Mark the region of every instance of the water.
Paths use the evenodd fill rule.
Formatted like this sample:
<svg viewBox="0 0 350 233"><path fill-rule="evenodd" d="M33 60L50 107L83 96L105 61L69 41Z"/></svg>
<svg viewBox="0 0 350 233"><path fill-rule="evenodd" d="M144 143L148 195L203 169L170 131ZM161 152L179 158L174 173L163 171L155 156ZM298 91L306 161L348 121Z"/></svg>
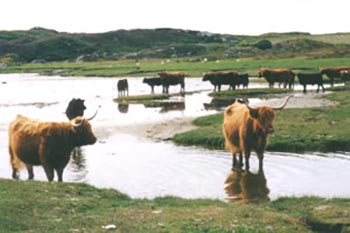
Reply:
<svg viewBox="0 0 350 233"><path fill-rule="evenodd" d="M198 198L227 199L225 180L231 172L231 158L228 152L208 150L202 148L177 146L168 141L155 141L140 134L135 134L135 130L142 130L141 124L155 124L177 118L202 116L222 111L222 108L209 108L204 104L212 101L207 95L213 87L209 84L198 79L186 79L186 91L192 92L183 96L175 96L170 100L180 105L179 109L174 109L173 104L167 112L163 106L151 107L140 105L132 105L122 108L112 100L117 96L116 84L118 79L110 78L47 77L34 74L12 74L8 75L0 75L0 109L1 113L0 122L0 178L11 178L11 171L7 146L8 142L8 125L19 113L35 119L47 121L67 121L64 112L71 98L83 98L87 107L86 116L92 115L99 108L98 116L91 122L99 141L94 145L83 147L75 151L73 156L63 175L63 180L69 182L84 182L102 188L114 188L134 198L152 198L169 195L187 198ZM263 172L257 173L258 161L254 154L251 158L251 166L252 174L234 174L232 178L240 188L241 197L255 191L247 186L246 180L255 185L255 189L260 186L269 199L275 199L281 196L297 196L314 195L324 197L350 197L350 188L348 181L350 174L350 153L319 154L315 153L305 154L277 153L266 152ZM142 83L142 78L129 79L130 95L150 93L150 87ZM47 181L42 167L34 167L35 180ZM171 93L179 92L180 86L170 88ZM259 104L264 100L253 99L249 102ZM27 175L24 169L21 173L21 179L26 179ZM156 88L156 93L161 92L160 87Z"/></svg>

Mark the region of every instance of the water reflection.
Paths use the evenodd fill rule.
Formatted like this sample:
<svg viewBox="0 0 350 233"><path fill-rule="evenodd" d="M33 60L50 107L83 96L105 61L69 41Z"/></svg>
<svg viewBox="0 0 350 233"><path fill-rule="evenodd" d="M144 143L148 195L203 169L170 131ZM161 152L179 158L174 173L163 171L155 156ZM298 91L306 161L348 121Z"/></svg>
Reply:
<svg viewBox="0 0 350 233"><path fill-rule="evenodd" d="M74 175L74 180L79 181L80 181L84 180L88 173L86 165L86 159L82 150L83 149L79 147L75 147L77 148L74 148L71 154L71 156L70 169Z"/></svg>
<svg viewBox="0 0 350 233"><path fill-rule="evenodd" d="M259 170L257 174L252 173L249 171L243 171L239 169L233 169L228 175L225 182L226 186L225 191L228 197L227 199L231 201L240 201L244 203L248 203L262 201L269 201L268 193L270 192L267 186L267 181L263 169Z"/></svg>
<svg viewBox="0 0 350 233"><path fill-rule="evenodd" d="M143 105L147 108L159 108L160 106L160 113L166 113L170 111L181 111L185 110L185 102L182 101L178 102L173 101L171 102L150 102Z"/></svg>
<svg viewBox="0 0 350 233"><path fill-rule="evenodd" d="M118 105L118 109L120 113L128 113L129 108L129 104L119 103Z"/></svg>
<svg viewBox="0 0 350 233"><path fill-rule="evenodd" d="M207 110L214 110L221 111L223 110L228 106L235 102L235 98L231 98L223 99L214 98L209 102L211 103L203 103L204 109ZM245 103L249 103L249 101L246 97L243 101Z"/></svg>

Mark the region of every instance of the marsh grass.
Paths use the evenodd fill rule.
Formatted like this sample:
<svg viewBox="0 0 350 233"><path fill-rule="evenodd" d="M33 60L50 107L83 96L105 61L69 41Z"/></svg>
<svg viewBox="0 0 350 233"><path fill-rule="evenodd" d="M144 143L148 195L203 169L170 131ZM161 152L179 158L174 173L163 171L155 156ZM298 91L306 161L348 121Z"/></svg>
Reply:
<svg viewBox="0 0 350 233"><path fill-rule="evenodd" d="M172 197L163 197L152 200L131 199L118 191L109 189L98 189L86 184L8 180L0 179L0 226L1 232L107 232L101 227L112 224L116 226L115 232L265 232L310 232L311 223L315 226L331 226L335 225L343 227L350 223L349 213L350 203L347 199L336 199L328 200L317 198L282 198L272 202L253 203L249 204L231 203L205 199L188 200Z"/></svg>
<svg viewBox="0 0 350 233"><path fill-rule="evenodd" d="M267 150L272 151L297 152L316 151L326 152L335 151L349 151L350 147L350 91L339 91L332 94L326 95L325 98L338 102L338 106L332 106L319 108L297 109L285 109L276 113L275 124L274 122L275 130L274 134L270 135L269 144ZM192 123L200 128L184 133L175 135L172 139L174 142L185 145L198 145L211 148L220 149L224 149L224 138L222 132L223 113L198 118Z"/></svg>

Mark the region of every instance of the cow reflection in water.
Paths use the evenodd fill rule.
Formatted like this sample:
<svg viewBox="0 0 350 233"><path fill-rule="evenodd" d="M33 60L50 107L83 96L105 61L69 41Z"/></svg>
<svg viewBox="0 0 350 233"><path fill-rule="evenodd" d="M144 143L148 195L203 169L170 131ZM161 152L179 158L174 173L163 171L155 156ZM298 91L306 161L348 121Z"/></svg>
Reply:
<svg viewBox="0 0 350 233"><path fill-rule="evenodd" d="M165 113L171 111L181 111L185 110L185 102L151 102L153 103L148 103L143 105L147 108L161 108L160 111L160 113Z"/></svg>
<svg viewBox="0 0 350 233"><path fill-rule="evenodd" d="M129 108L129 104L123 104L119 103L118 105L118 109L120 113L127 113Z"/></svg>
<svg viewBox="0 0 350 233"><path fill-rule="evenodd" d="M87 173L86 164L86 159L84 155L81 147L75 147L71 154L72 161L71 159L71 164L70 168L73 173L74 173L76 182L77 181L82 181L86 176L88 172Z"/></svg>
<svg viewBox="0 0 350 233"><path fill-rule="evenodd" d="M233 202L234 201L240 201L243 203L249 203L261 201L268 201L270 200L268 196L269 192L267 185L267 181L263 169L259 170L257 174L252 173L249 171L243 171L239 169L232 169L232 170L227 177L225 183L226 184L225 191L228 196L228 200Z"/></svg>

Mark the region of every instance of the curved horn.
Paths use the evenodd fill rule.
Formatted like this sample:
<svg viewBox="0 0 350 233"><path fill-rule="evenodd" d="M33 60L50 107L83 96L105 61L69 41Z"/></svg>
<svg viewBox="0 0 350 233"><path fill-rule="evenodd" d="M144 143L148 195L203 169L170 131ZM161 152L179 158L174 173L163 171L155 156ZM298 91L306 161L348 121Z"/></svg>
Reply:
<svg viewBox="0 0 350 233"><path fill-rule="evenodd" d="M291 97L295 96L293 95L289 95L281 106L276 108L272 108L275 110L282 110L287 104L287 103Z"/></svg>
<svg viewBox="0 0 350 233"><path fill-rule="evenodd" d="M98 109L97 109L94 115L87 119L87 121L89 121L93 119L97 114L98 113Z"/></svg>
<svg viewBox="0 0 350 233"><path fill-rule="evenodd" d="M75 120L74 118L72 122L71 120L71 124L75 127L78 127L82 125L83 124L83 120L79 123L75 123L74 119Z"/></svg>

